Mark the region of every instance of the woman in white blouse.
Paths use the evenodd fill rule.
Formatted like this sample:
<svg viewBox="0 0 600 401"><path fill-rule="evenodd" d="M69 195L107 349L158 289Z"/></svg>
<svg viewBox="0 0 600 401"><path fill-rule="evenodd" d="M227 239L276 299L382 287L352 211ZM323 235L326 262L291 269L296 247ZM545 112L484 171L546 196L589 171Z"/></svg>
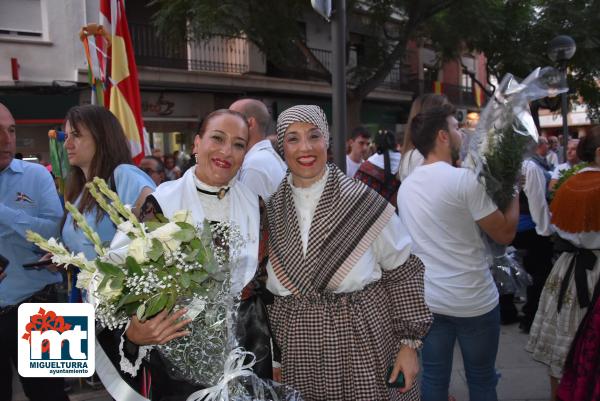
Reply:
<svg viewBox="0 0 600 401"><path fill-rule="evenodd" d="M317 106L294 106L279 115L277 127L279 149L285 156L290 172L267 203L269 238L268 247L269 255L267 287L276 297L269 310L274 336L281 349L282 381L300 391L304 400L385 400L418 399L420 394L415 379L419 365L416 351L431 322L431 315L423 299L423 263L411 253L410 238L399 222L392 206L374 191L363 184L348 178L333 164L327 164L328 124L323 111ZM396 381L401 372L405 381L401 385Z"/></svg>
<svg viewBox="0 0 600 401"><path fill-rule="evenodd" d="M244 116L236 112L224 109L211 113L205 118L195 139L196 167L188 169L180 179L162 183L143 205L140 218L147 222L159 214L171 218L174 213L181 210L190 210L194 224L202 225L205 220L211 223L226 222L239 228L244 241L240 249L230 253L231 283L230 293L236 299L242 297L242 291L255 276L259 262L260 221L259 198L235 177L242 164L247 147L248 137L248 126ZM115 399L137 399L133 389L138 387L139 382L149 383L141 368L142 364L150 373L152 385L145 395L151 393L153 399L185 400L191 393L206 386L215 385L223 371L223 358L217 354L210 361L210 366L205 370L200 366L191 366L202 375L203 382L191 379L171 366L167 367L153 347L190 334L189 320L183 318L186 310L170 313L164 311L142 323L135 315L120 339L117 355L112 354L113 363L119 367L120 375L130 384L108 382L107 388ZM271 341L263 336L262 330L255 330L257 325L267 327L266 312L262 316L254 315L250 326L244 326L246 337L250 335L254 347L245 344L244 338L238 338L240 344L255 354L257 363L253 369L259 376L271 378ZM103 376L119 379L114 373ZM241 312L235 314L236 319L241 319ZM256 370L262 368L263 375Z"/></svg>

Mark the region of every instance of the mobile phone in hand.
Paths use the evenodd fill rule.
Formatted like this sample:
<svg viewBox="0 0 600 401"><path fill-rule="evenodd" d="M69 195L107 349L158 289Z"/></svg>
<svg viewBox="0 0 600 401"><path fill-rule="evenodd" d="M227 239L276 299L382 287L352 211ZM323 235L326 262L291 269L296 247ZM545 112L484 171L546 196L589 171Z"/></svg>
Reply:
<svg viewBox="0 0 600 401"><path fill-rule="evenodd" d="M405 380L404 376L402 372L399 372L397 379L392 383L389 382L390 379L392 374L393 369L393 365L388 368L388 369L386 377L386 383L387 387L394 388L401 388L405 386Z"/></svg>
<svg viewBox="0 0 600 401"><path fill-rule="evenodd" d="M9 260L3 256L1 254L0 257L0 274L4 272L4 271L8 265L9 264Z"/></svg>
<svg viewBox="0 0 600 401"><path fill-rule="evenodd" d="M35 261L37 262L28 263L21 265L25 268L36 268L40 267L47 266L53 263L52 260L53 259L44 259L46 260Z"/></svg>

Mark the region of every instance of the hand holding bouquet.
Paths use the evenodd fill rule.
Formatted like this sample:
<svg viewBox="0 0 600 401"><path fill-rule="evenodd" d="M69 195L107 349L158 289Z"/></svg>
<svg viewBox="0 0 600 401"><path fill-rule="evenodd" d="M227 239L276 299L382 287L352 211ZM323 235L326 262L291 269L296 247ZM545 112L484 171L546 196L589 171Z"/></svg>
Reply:
<svg viewBox="0 0 600 401"><path fill-rule="evenodd" d="M157 314L162 310L171 311L180 297L187 297L200 303L221 289L225 276L224 267L229 256L229 247L234 246L241 237L228 223L219 223L215 229L220 233L223 246L214 246L210 224L205 222L202 227L194 226L189 211L180 211L174 214L171 220L162 217L160 221L141 223L102 179L96 178L86 186L101 208L105 211L119 230L117 238L122 235L128 244L115 249L106 248L74 205L67 203L66 207L81 230L94 245L98 257L94 260L87 260L83 253L73 254L54 238L46 240L36 233L29 231L26 238L52 254L53 262L60 265L75 265L81 269L78 278L77 287L88 291L89 297L95 300L97 318L102 325L111 329L123 327L134 313L142 321Z"/></svg>

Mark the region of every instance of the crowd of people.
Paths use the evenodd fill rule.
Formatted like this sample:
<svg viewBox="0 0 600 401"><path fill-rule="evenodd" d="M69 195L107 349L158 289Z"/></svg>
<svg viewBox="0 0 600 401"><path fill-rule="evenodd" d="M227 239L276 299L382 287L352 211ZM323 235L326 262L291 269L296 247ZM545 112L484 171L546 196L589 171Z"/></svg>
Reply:
<svg viewBox="0 0 600 401"><path fill-rule="evenodd" d="M108 110L97 106L76 106L65 116L66 149L71 167L64 199L76 206L103 242L110 242L117 231L84 185L95 177L102 177L143 222L189 209L195 224L230 222L238 227L245 241L231 270L231 291L240 301L238 344L256 355L255 375L282 383L298 391L303 400L406 400L445 401L451 398L449 388L455 342L461 347L470 400L496 400L497 371L495 366L501 323L519 322L523 331L530 333L527 351L549 367L551 398L565 400L600 400L600 257L600 126L581 139L569 141L566 160L559 159L558 141L541 137L523 163L522 178L508 207L500 212L475 173L459 166L465 133L460 129L453 106L444 96L429 94L414 100L402 145L387 129L372 134L361 126L351 132L345 172L328 160L330 128L322 108L311 105L292 106L277 117L275 142L268 138L273 122L266 106L256 99L241 99L202 118L190 161L182 153L163 156L158 148L134 167L120 123ZM0 275L0 363L0 399L11 400L13 367L17 361L17 306L24 302L57 302L57 286L64 282L65 268L51 264L37 269L23 269L22 264L50 258L25 240L25 229L60 238L71 251L82 252L91 260L97 254L68 211L64 211L49 172L42 166L16 159L16 124L9 110L0 103L0 255L9 261ZM154 400L178 400L214 383L191 383L174 376L154 347L192 335L184 310L164 311L142 322L134 315L124 330L99 330L98 339L124 384L119 395L135 398L138 393ZM523 266L533 279L521 312L516 308L513 295L500 297L490 270L489 252L482 233L498 244L511 245L523 253ZM30 400L68 400L62 379L19 377ZM87 294L76 289L77 272L69 268L70 302L86 302Z"/></svg>

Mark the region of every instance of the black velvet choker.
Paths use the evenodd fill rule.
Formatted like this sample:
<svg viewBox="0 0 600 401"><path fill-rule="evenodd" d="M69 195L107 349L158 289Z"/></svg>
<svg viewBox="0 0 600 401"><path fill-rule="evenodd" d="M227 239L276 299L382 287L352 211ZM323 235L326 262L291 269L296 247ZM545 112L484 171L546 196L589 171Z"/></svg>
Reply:
<svg viewBox="0 0 600 401"><path fill-rule="evenodd" d="M210 195L216 196L219 200L223 199L228 192L230 188L231 187L224 187L215 192L204 190L200 188L197 187L197 191L205 194Z"/></svg>

